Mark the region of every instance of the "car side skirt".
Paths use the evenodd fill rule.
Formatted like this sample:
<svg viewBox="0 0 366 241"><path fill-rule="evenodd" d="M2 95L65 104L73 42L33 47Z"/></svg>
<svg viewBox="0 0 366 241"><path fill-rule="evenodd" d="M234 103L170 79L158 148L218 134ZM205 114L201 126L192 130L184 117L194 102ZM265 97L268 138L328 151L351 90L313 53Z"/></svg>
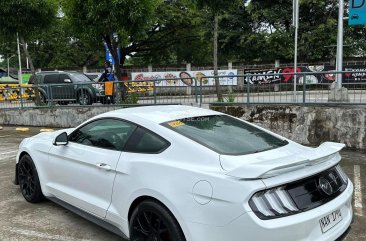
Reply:
<svg viewBox="0 0 366 241"><path fill-rule="evenodd" d="M123 238L124 239L129 240L129 239L120 229L113 225L99 218L84 211L65 202L55 197L47 197L49 200L61 206L78 215L89 221L94 223L99 226Z"/></svg>

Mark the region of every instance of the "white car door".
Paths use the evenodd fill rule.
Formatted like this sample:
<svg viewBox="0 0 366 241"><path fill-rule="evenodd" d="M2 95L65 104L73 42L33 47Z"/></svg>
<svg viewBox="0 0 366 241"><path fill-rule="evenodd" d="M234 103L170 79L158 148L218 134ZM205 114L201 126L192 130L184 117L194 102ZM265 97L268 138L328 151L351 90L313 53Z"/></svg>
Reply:
<svg viewBox="0 0 366 241"><path fill-rule="evenodd" d="M111 202L113 184L116 173L115 172L122 149L130 136L137 126L117 119L106 118L90 122L70 134L68 144L63 146L53 146L49 153L49 159L52 173L50 173L51 180L47 184L51 193L59 199L83 210L103 218L106 216L106 212Z"/></svg>

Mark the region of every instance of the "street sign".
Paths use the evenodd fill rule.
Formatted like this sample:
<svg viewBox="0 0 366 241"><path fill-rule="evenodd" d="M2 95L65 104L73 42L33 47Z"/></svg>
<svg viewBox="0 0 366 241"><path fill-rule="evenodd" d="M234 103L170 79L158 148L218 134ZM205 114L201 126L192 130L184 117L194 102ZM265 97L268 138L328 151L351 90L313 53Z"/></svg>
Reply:
<svg viewBox="0 0 366 241"><path fill-rule="evenodd" d="M353 25L366 24L366 0L350 0L349 9L349 25Z"/></svg>

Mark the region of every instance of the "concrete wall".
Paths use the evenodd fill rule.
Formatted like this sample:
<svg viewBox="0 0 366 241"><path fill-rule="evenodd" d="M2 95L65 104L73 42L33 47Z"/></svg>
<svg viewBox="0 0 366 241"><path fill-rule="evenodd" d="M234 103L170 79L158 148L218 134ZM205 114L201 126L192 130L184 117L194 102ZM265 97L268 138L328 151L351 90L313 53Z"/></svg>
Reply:
<svg viewBox="0 0 366 241"><path fill-rule="evenodd" d="M0 109L0 125L12 125L31 126L54 127L61 127L63 128L74 127L80 124L84 121L96 115L109 111L121 108L122 107L79 107L77 108L73 108L35 109L7 109L9 110Z"/></svg>
<svg viewBox="0 0 366 241"><path fill-rule="evenodd" d="M249 121L271 130L290 139L303 144L310 145L318 145L323 142L330 141L345 143L347 147L359 149L366 149L366 107L362 106L282 106L266 105L262 106L256 105L250 105L248 106L210 107L211 108Z"/></svg>
<svg viewBox="0 0 366 241"><path fill-rule="evenodd" d="M366 107L360 106L293 106L255 105L244 106L210 107L213 109L224 112L260 125L288 138L303 144L312 145L318 145L325 141L332 141L345 143L348 147L360 149L366 149ZM81 107L77 108L34 109L12 110L0 110L0 125L44 126L45 127L74 127L91 117L120 107Z"/></svg>

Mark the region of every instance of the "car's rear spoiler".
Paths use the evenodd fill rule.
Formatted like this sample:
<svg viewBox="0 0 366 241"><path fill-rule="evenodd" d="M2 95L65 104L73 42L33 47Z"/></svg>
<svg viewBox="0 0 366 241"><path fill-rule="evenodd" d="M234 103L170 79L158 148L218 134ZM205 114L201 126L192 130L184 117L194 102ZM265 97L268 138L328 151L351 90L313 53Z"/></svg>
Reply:
<svg viewBox="0 0 366 241"><path fill-rule="evenodd" d="M284 173L302 168L308 166L316 165L328 160L346 146L343 144L331 142L325 142L318 147L313 149L308 152L297 155L293 155L282 158L274 159L269 162L260 163L256 164L244 165L226 173L226 175L242 179L260 179L272 177Z"/></svg>

